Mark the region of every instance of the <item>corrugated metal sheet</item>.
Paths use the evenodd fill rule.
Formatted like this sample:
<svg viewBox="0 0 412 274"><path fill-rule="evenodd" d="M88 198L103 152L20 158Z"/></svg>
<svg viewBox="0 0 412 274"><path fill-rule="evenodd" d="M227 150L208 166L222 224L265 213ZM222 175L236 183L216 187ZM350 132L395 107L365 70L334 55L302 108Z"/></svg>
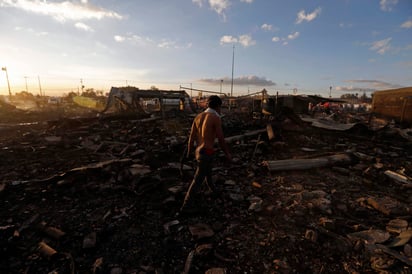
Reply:
<svg viewBox="0 0 412 274"><path fill-rule="evenodd" d="M412 87L405 88L395 89L390 90L378 91L373 93L372 109L373 113L381 115L390 118L392 118L399 122L405 122L412 123Z"/></svg>

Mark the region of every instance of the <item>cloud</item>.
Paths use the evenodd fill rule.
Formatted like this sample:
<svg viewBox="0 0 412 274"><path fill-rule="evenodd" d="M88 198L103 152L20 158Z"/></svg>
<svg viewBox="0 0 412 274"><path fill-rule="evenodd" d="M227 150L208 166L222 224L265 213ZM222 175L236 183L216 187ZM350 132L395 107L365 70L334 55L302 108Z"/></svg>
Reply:
<svg viewBox="0 0 412 274"><path fill-rule="evenodd" d="M106 18L122 19L123 17L117 13L113 11L107 10L88 4L87 1L81 1L81 3L76 3L67 1L59 2L50 2L37 0L33 1L25 0L0 0L0 6L9 7L20 9L25 11L43 15L50 16L56 20L60 22L64 22L67 20L77 21L84 20L93 20L91 19L100 20Z"/></svg>
<svg viewBox="0 0 412 274"><path fill-rule="evenodd" d="M133 45L152 45L155 43L149 38L141 37L141 36L134 34L129 33L126 35L116 35L113 37L115 41L120 43L127 42Z"/></svg>
<svg viewBox="0 0 412 274"><path fill-rule="evenodd" d="M376 86L377 85L388 85L390 84L379 80L371 80L357 79L353 79L351 80L346 80L343 82L353 83L372 84Z"/></svg>
<svg viewBox="0 0 412 274"><path fill-rule="evenodd" d="M31 28L26 28L17 26L17 27L13 28L17 31L25 31L31 34L34 34L36 36L47 36L48 34L48 32L42 31L37 31Z"/></svg>
<svg viewBox="0 0 412 274"><path fill-rule="evenodd" d="M312 12L313 13L307 14L306 14L304 10L299 11L297 15L296 24L299 24L305 21L309 22L315 19L316 19L316 17L320 15L321 11L321 8L319 7Z"/></svg>
<svg viewBox="0 0 412 274"><path fill-rule="evenodd" d="M262 24L260 28L264 31L272 31L274 32L279 31L279 28L277 27L272 26L274 25L263 23L265 24Z"/></svg>
<svg viewBox="0 0 412 274"><path fill-rule="evenodd" d="M125 35L116 35L112 38L117 42L120 43L124 43L126 42L134 46L148 46L152 47L155 46L162 49L187 49L192 47L192 43L180 44L177 42L173 40L165 38L166 39L162 39L159 41L155 41L152 39L148 37L143 37L135 34L129 33Z"/></svg>
<svg viewBox="0 0 412 274"><path fill-rule="evenodd" d="M297 38L300 34L299 32L296 32L292 34L289 34L287 38L290 40L293 40Z"/></svg>
<svg viewBox="0 0 412 274"><path fill-rule="evenodd" d="M393 6L397 5L398 1L399 0L380 0L380 6L381 10L386 11L390 11L392 10L392 6Z"/></svg>
<svg viewBox="0 0 412 274"><path fill-rule="evenodd" d="M93 29L89 26L83 23L79 22L75 24L75 27L81 30L89 32L94 32L94 29Z"/></svg>
<svg viewBox="0 0 412 274"><path fill-rule="evenodd" d="M235 37L230 35L226 35L222 37L221 36L220 43L221 45L228 44L233 44L238 43L242 45L243 47L247 47L252 46L256 44L256 41L252 39L253 38L249 35L243 34L245 35L240 35L239 37Z"/></svg>
<svg viewBox="0 0 412 274"><path fill-rule="evenodd" d="M247 47L252 46L256 44L256 41L252 39L253 38L249 35L242 35L240 36L239 37L239 42L243 47Z"/></svg>
<svg viewBox="0 0 412 274"><path fill-rule="evenodd" d="M210 8L220 15L224 17L225 17L224 11L230 6L230 1L228 0L209 0L209 2Z"/></svg>
<svg viewBox="0 0 412 274"><path fill-rule="evenodd" d="M277 84L276 83L270 80L268 80L264 77L254 76L255 75L251 75L249 76L241 76L233 79L235 85L246 86L274 86ZM219 78L219 79L208 78L200 79L199 81L203 83L212 84L220 84L222 79L224 83L228 83L231 82L231 78L227 77L223 78Z"/></svg>
<svg viewBox="0 0 412 274"><path fill-rule="evenodd" d="M403 28L412 28L412 20L409 20L405 22L400 26Z"/></svg>
<svg viewBox="0 0 412 274"><path fill-rule="evenodd" d="M339 27L342 28L349 28L353 27L353 24L351 23L343 23L343 22L339 24Z"/></svg>
<svg viewBox="0 0 412 274"><path fill-rule="evenodd" d="M397 88L401 88L403 86L396 84L394 84L378 80L362 80L357 79L353 80L345 80L344 82L357 84L357 86L350 85L348 86L337 86L335 89L338 91L344 91L363 92L371 92L376 90L380 90Z"/></svg>
<svg viewBox="0 0 412 274"><path fill-rule="evenodd" d="M371 48L370 46L370 50L376 51L378 53L382 55L386 53L391 47L390 42L392 39L393 38L389 38L382 40L373 42Z"/></svg>
<svg viewBox="0 0 412 274"><path fill-rule="evenodd" d="M175 41L170 40L166 39L164 39L159 43L156 45L160 48L168 49L172 48L177 49L185 49L190 48L192 47L192 43L189 43L185 45L180 45Z"/></svg>
<svg viewBox="0 0 412 274"><path fill-rule="evenodd" d="M271 31L273 27L272 25L268 24L264 23L266 24L263 24L261 25L261 29L267 31Z"/></svg>
<svg viewBox="0 0 412 274"><path fill-rule="evenodd" d="M200 7L204 7L203 6L206 1L209 5L209 7L219 15L223 17L224 20L226 20L226 16L224 12L226 10L230 7L231 3L230 0L192 0L192 2ZM250 3L254 1L252 1L248 0L244 2Z"/></svg>
<svg viewBox="0 0 412 274"><path fill-rule="evenodd" d="M274 42L278 42L282 41L282 45L288 45L289 41L296 39L300 34L299 32L295 32L290 34L285 38L281 38L276 36L272 38L273 43Z"/></svg>
<svg viewBox="0 0 412 274"><path fill-rule="evenodd" d="M126 37L118 35L115 35L114 38L115 41L118 42L124 42L126 39Z"/></svg>
<svg viewBox="0 0 412 274"><path fill-rule="evenodd" d="M242 85L247 86L245 85L264 86L275 86L276 84L276 83L270 80L268 80L264 77L260 77L251 75L252 76L241 76L237 78L234 79L234 83L237 85Z"/></svg>
<svg viewBox="0 0 412 274"><path fill-rule="evenodd" d="M176 46L176 42L174 41L164 41L160 42L157 46L160 48L174 48Z"/></svg>
<svg viewBox="0 0 412 274"><path fill-rule="evenodd" d="M241 2L250 3L248 4L253 3L254 0L240 0L240 2Z"/></svg>
<svg viewBox="0 0 412 274"><path fill-rule="evenodd" d="M196 4L200 7L202 7L203 3L203 1L201 0L192 0L192 2Z"/></svg>
<svg viewBox="0 0 412 274"><path fill-rule="evenodd" d="M348 92L354 92L358 93L363 92L372 92L376 90L377 89L372 88L368 88L362 87L353 86L349 85L351 86L338 86L334 89L337 91Z"/></svg>
<svg viewBox="0 0 412 274"><path fill-rule="evenodd" d="M233 44L238 42L238 39L235 37L228 35L224 35L226 36L221 37L220 42L220 44Z"/></svg>

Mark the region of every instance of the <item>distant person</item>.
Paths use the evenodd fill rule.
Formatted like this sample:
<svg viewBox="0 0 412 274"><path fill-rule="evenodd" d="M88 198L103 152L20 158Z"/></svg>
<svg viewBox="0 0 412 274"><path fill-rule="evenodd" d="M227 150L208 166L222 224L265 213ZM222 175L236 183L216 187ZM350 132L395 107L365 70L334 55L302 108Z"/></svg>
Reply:
<svg viewBox="0 0 412 274"><path fill-rule="evenodd" d="M220 146L225 154L226 158L230 161L232 160L232 156L225 141L222 126L221 117L220 117L222 101L218 96L213 95L208 98L207 103L208 108L196 116L192 124L188 145L187 157L189 157L194 147L196 141L195 157L197 161L197 168L193 179L188 189L181 209L181 213L187 213L196 211L196 204L200 202L200 190L205 179L210 189L214 192L216 192L216 188L212 180L212 166L215 156L215 148L214 150L215 139L217 138Z"/></svg>
<svg viewBox="0 0 412 274"><path fill-rule="evenodd" d="M308 113L311 114L313 113L313 109L314 107L312 102L309 102L308 107Z"/></svg>
<svg viewBox="0 0 412 274"><path fill-rule="evenodd" d="M329 102L325 102L323 105L325 113L329 115L330 113L331 115L330 104Z"/></svg>

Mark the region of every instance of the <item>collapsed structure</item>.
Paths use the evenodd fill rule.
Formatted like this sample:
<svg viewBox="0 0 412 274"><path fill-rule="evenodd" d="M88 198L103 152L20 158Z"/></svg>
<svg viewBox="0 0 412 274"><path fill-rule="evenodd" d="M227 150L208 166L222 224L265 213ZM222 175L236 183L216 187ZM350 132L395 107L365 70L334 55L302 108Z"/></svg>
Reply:
<svg viewBox="0 0 412 274"><path fill-rule="evenodd" d="M183 111L185 112L194 113L206 108L207 97L200 95L191 98L185 90L180 90L176 91L170 90L140 90L139 88L127 86L129 87L112 87L109 93L105 107L101 112L104 113L111 111L120 112L132 112L144 114L155 112ZM250 114L253 119L266 119L273 120L282 115L288 115L293 112L297 114L307 114L309 110L309 106L324 102L325 98L315 96L283 95L277 95L273 96L269 95L265 88L261 91L243 96L234 97L221 95L223 103L222 107L224 112L245 113Z"/></svg>
<svg viewBox="0 0 412 274"><path fill-rule="evenodd" d="M2 125L0 137L1 171L0 195L3 203L0 212L0 273L299 273L410 273L412 265L411 195L412 187L412 139L393 124L386 124L374 130L370 127L355 127L368 123L369 114L352 111L303 117L309 103L316 103L317 98L301 96L257 96L237 98L222 120L226 138L235 157L229 166L217 152L215 171L220 196L204 195L205 213L186 217L176 216L195 170L193 159L181 159L193 115L176 115L173 119L129 117L110 116L103 119L94 112L84 112L74 104L63 102L65 118L58 108L48 108L40 119L31 112L3 111L21 123L33 118L40 122ZM105 111L117 108L147 113L159 103L164 111L180 109L180 101L185 106L192 105L184 93L175 95L179 101L167 101L173 92L143 91L133 88L132 92L113 89ZM274 133L281 133L283 138L272 138L271 130L252 121L251 111L261 112L261 121L274 125ZM288 108L293 110L289 119L279 122ZM293 113L304 122L299 124L291 119ZM0 122L9 118L0 114ZM50 122L53 112L57 120ZM224 97L224 102L234 98Z"/></svg>
<svg viewBox="0 0 412 274"><path fill-rule="evenodd" d="M412 87L408 87L404 88L394 89L389 90L377 91L373 94L372 112L379 115L395 119L398 122L405 123L412 123Z"/></svg>
<svg viewBox="0 0 412 274"><path fill-rule="evenodd" d="M102 112L102 113L106 112L110 109L114 109L118 111L128 111L145 113L149 111L160 111L162 112L172 110L193 110L193 105L191 105L189 95L184 91L175 91L153 90L143 90L133 87L112 87L109 93L106 105Z"/></svg>

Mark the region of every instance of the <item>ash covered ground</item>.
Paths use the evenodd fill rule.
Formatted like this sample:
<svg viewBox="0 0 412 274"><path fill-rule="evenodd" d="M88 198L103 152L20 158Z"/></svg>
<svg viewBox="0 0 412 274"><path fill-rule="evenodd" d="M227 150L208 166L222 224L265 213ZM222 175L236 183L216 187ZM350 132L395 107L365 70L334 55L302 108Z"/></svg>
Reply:
<svg viewBox="0 0 412 274"><path fill-rule="evenodd" d="M216 159L214 177L219 193L212 195L205 190L202 211L189 216L176 216L193 175L195 164L192 159L182 158L193 115L174 113L164 117L140 117L136 115L102 115L77 108L65 110L55 108L37 112L2 110L0 114L0 197L0 273L412 273L411 183L399 181L399 176L412 177L412 144L389 125L375 131L362 124L343 131L326 130L286 119L274 125L275 139L269 140L265 124L252 120L249 114L226 114L223 120L225 136L231 138L230 145L234 159L233 163L226 163L221 152ZM348 155L347 161L337 163L329 162L321 166L271 171L269 165L282 160L326 159L341 154ZM398 180L388 176L387 170L398 174Z"/></svg>

